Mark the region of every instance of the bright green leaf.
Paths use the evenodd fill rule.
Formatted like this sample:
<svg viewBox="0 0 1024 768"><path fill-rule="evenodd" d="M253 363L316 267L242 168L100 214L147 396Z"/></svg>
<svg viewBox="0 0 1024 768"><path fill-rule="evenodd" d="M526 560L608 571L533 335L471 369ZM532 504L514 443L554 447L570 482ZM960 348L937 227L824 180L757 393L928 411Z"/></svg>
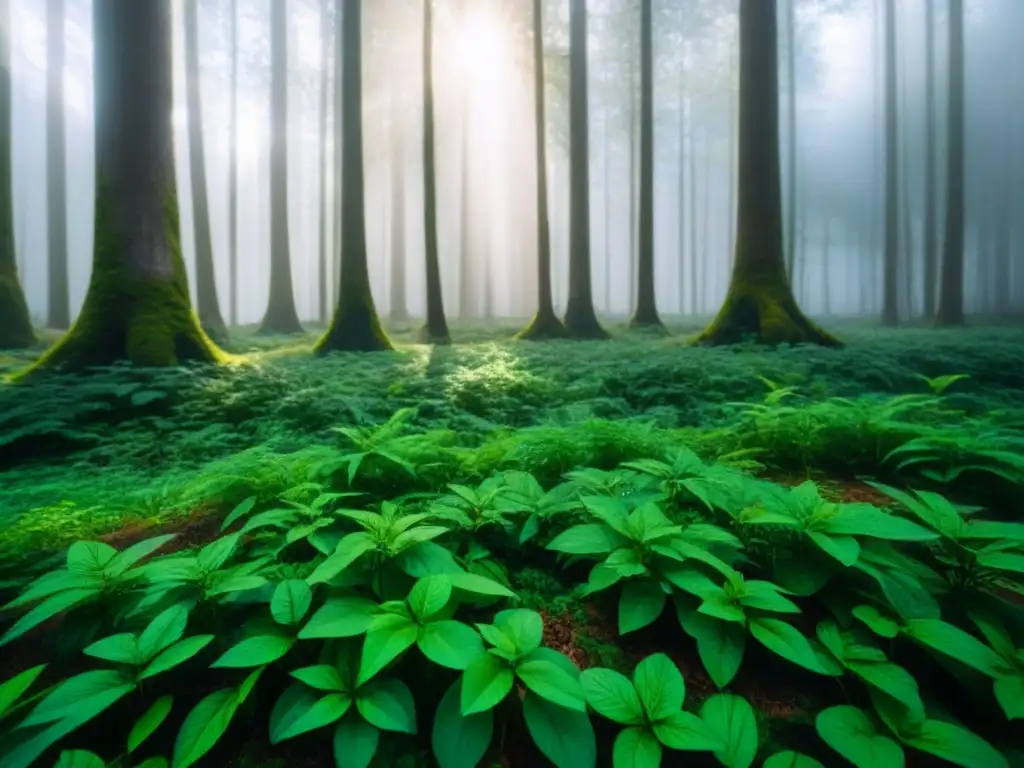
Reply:
<svg viewBox="0 0 1024 768"><path fill-rule="evenodd" d="M529 733L544 756L558 768L594 768L596 761L596 739L592 725L586 713L569 710L528 691L523 701L523 714Z"/></svg>
<svg viewBox="0 0 1024 768"><path fill-rule="evenodd" d="M743 697L726 694L717 694L706 701L701 709L700 715L711 733L725 745L724 749L715 752L716 758L727 768L750 768L757 753L758 743L757 727L753 710L748 702Z"/></svg>
<svg viewBox="0 0 1024 768"><path fill-rule="evenodd" d="M587 704L604 717L624 725L640 725L644 718L641 702L632 682L622 674L609 669L595 667L584 670L580 677Z"/></svg>
<svg viewBox="0 0 1024 768"><path fill-rule="evenodd" d="M134 752L164 721L170 712L173 704L173 695L164 695L155 701L135 723L130 731L127 742L127 752Z"/></svg>
<svg viewBox="0 0 1024 768"><path fill-rule="evenodd" d="M382 730L412 734L416 734L416 717L413 697L407 686L395 677L369 683L358 691L356 703L359 712L367 722Z"/></svg>
<svg viewBox="0 0 1024 768"><path fill-rule="evenodd" d="M488 652L479 656L468 665L462 676L461 703L461 711L464 716L493 709L511 691L514 681L514 673L508 663Z"/></svg>

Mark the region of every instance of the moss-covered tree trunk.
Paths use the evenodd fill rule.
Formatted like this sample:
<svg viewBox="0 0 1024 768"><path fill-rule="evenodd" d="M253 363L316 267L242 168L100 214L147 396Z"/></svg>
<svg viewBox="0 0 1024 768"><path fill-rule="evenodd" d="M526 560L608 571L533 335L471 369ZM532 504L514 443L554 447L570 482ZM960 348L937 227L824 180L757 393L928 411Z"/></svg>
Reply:
<svg viewBox="0 0 1024 768"><path fill-rule="evenodd" d="M391 143L391 174L390 249L389 316L393 321L402 322L408 321L409 315L406 293L406 188L405 184L406 168L406 154L405 125L402 115L403 98L404 92L395 86L392 93L390 139Z"/></svg>
<svg viewBox="0 0 1024 768"><path fill-rule="evenodd" d="M776 0L740 0L740 23L739 191L737 245L729 290L717 317L697 340L708 345L738 343L747 336L766 344L810 342L835 346L838 342L807 319L796 303L787 275L784 255L779 137Z"/></svg>
<svg viewBox="0 0 1024 768"><path fill-rule="evenodd" d="M340 9L342 16L342 139L341 152L342 174L341 199L341 271L338 299L332 323L315 348L318 355L333 351L375 351L391 349L391 344L381 326L372 295L367 260L362 112L362 0L345 0Z"/></svg>
<svg viewBox="0 0 1024 768"><path fill-rule="evenodd" d="M543 38L543 0L532 0L534 86L535 175L536 181L538 275L538 310L532 321L516 338L527 340L537 340L553 338L562 338L568 335L567 330L555 313L552 292L552 251L548 203L544 53Z"/></svg>
<svg viewBox="0 0 1024 768"><path fill-rule="evenodd" d="M653 19L652 0L641 0L641 98L640 133L640 192L638 238L639 255L638 274L638 288L635 311L630 321L630 327L664 329L656 306L654 252L654 122L653 97Z"/></svg>
<svg viewBox="0 0 1024 768"><path fill-rule="evenodd" d="M438 247L437 218L437 190L433 72L433 25L432 0L423 0L423 125L424 203L426 292L426 322L421 332L421 338L428 343L439 344L449 344L450 338L444 308Z"/></svg>
<svg viewBox="0 0 1024 768"><path fill-rule="evenodd" d="M10 5L9 0L0 0L0 350L31 347L36 342L18 272L14 231L11 155L11 90Z"/></svg>
<svg viewBox="0 0 1024 768"><path fill-rule="evenodd" d="M196 307L201 325L210 337L219 340L226 338L226 327L220 310L217 292L206 178L205 147L203 132L201 94L201 75L199 61L198 20L198 0L186 0L184 8L185 53L190 171L191 177L196 279Z"/></svg>
<svg viewBox="0 0 1024 768"><path fill-rule="evenodd" d="M271 60L270 213L270 282L268 306L260 327L260 334L290 334L303 332L295 307L291 269L288 211L288 151L287 36L288 2L271 2L270 35Z"/></svg>
<svg viewBox="0 0 1024 768"><path fill-rule="evenodd" d="M591 270L590 194L589 185L589 106L588 92L587 17L586 0L570 0L570 65L569 86L570 96L570 231L569 288L564 324L571 335L578 338L603 339L609 336L600 325L594 309Z"/></svg>
<svg viewBox="0 0 1024 768"><path fill-rule="evenodd" d="M65 0L51 0L47 4L47 99L46 122L48 285L47 328L66 329L71 325L68 274L65 113L64 84L65 52Z"/></svg>
<svg viewBox="0 0 1024 768"><path fill-rule="evenodd" d="M965 198L964 141L965 119L964 68L964 19L963 0L950 0L949 11L949 95L948 99L947 192L945 230L939 299L936 321L939 326L960 325L965 323L963 295L964 257L964 202Z"/></svg>
<svg viewBox="0 0 1024 768"><path fill-rule="evenodd" d="M166 366L189 360L215 362L224 356L204 333L190 304L186 273L180 249L172 138L171 0L128 2L121 0L93 0L94 102L96 129L96 187L93 270L82 312L72 327L32 369L81 369L126 359L140 366Z"/></svg>

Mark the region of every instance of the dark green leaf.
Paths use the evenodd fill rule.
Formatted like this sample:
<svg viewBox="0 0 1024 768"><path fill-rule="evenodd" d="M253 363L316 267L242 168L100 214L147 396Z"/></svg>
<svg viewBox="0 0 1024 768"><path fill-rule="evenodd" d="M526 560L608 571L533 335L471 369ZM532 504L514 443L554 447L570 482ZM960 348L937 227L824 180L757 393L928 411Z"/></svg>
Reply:
<svg viewBox="0 0 1024 768"><path fill-rule="evenodd" d="M716 732L712 730L702 718L688 712L678 710L653 724L654 734L660 743L669 748L675 750L720 752L725 750L726 744Z"/></svg>
<svg viewBox="0 0 1024 768"><path fill-rule="evenodd" d="M857 768L902 768L904 764L904 753L896 742L879 732L869 717L864 711L852 706L835 706L822 711L816 718L816 728L822 740Z"/></svg>
<svg viewBox="0 0 1024 768"><path fill-rule="evenodd" d="M420 649L426 657L435 663L452 669L463 670L475 658L484 652L484 645L479 635L469 626L454 620L430 622L419 631L418 644Z"/></svg>
<svg viewBox="0 0 1024 768"><path fill-rule="evenodd" d="M411 620L395 615L396 621L388 627L369 631L364 642L357 682L358 686L365 683L416 642L419 629Z"/></svg>
<svg viewBox="0 0 1024 768"><path fill-rule="evenodd" d="M985 740L968 730L955 724L934 720L925 720L919 733L905 735L904 740L909 746L934 755L963 768L1009 768L1009 764L1005 757Z"/></svg>
<svg viewBox="0 0 1024 768"><path fill-rule="evenodd" d="M567 673L560 667L547 661L540 660L532 661L527 660L519 663L516 667L515 673L531 691L555 704L581 712L586 712L584 693L579 680Z"/></svg>
<svg viewBox="0 0 1024 768"><path fill-rule="evenodd" d="M609 669L595 667L584 670L580 677L587 704L604 717L625 725L640 725L644 719L642 704L632 682L622 674Z"/></svg>
<svg viewBox="0 0 1024 768"><path fill-rule="evenodd" d="M238 697L236 689L222 689L209 695L199 702L188 714L177 735L173 753L172 768L188 768L197 762L216 744L226 731L238 707Z"/></svg>
<svg viewBox="0 0 1024 768"><path fill-rule="evenodd" d="M42 664L24 671L0 685L0 716L1 718L33 683L48 665Z"/></svg>
<svg viewBox="0 0 1024 768"><path fill-rule="evenodd" d="M412 734L416 734L416 717L413 697L407 686L395 677L369 683L358 691L356 703L358 711L367 722L382 730Z"/></svg>
<svg viewBox="0 0 1024 768"><path fill-rule="evenodd" d="M715 752L716 758L727 768L749 768L753 763L758 747L757 727L753 711L749 703L742 697L726 694L717 694L706 701L701 709L700 715L711 733L725 745L724 749Z"/></svg>
<svg viewBox="0 0 1024 768"><path fill-rule="evenodd" d="M432 736L433 751L440 768L476 768L489 747L493 732L493 709L464 717L460 712L461 677L448 688L435 714Z"/></svg>
<svg viewBox="0 0 1024 768"><path fill-rule="evenodd" d="M169 714L173 704L173 696L165 695L156 700L135 723L128 736L127 745L128 752L134 752L163 722Z"/></svg>
<svg viewBox="0 0 1024 768"><path fill-rule="evenodd" d="M289 579L278 584L272 597L270 607L273 618L280 624L287 626L294 626L300 623L308 611L312 601L312 592L310 586L304 581L300 579Z"/></svg>
<svg viewBox="0 0 1024 768"><path fill-rule="evenodd" d="M283 657L291 648L295 642L293 638L274 635L262 635L245 639L229 649L210 666L216 668L245 668L261 666L272 663Z"/></svg>
<svg viewBox="0 0 1024 768"><path fill-rule="evenodd" d="M214 639L214 635L201 635L187 638L178 642L160 653L143 669L139 676L140 680L148 678L169 670L189 660L201 651Z"/></svg>
<svg viewBox="0 0 1024 768"><path fill-rule="evenodd" d="M333 741L333 755L337 768L367 768L377 751L380 733L378 729L352 714L340 721L335 730Z"/></svg>
<svg viewBox="0 0 1024 768"><path fill-rule="evenodd" d="M638 664L634 671L633 680L636 691L650 721L655 722L671 716L681 710L685 696L685 686L683 677L678 668L666 654L658 653L647 657Z"/></svg>
<svg viewBox="0 0 1024 768"><path fill-rule="evenodd" d="M628 581L623 588L618 605L618 612L619 634L623 634L640 629L654 622L663 611L667 596L659 583L648 579Z"/></svg>
<svg viewBox="0 0 1024 768"><path fill-rule="evenodd" d="M662 750L659 743L651 731L645 727L630 727L618 733L613 746L613 763L616 768L657 768L661 765Z"/></svg>
<svg viewBox="0 0 1024 768"><path fill-rule="evenodd" d="M372 620L377 608L376 604L366 599L358 597L331 597L313 615L298 634L299 640L353 637L366 632Z"/></svg>
<svg viewBox="0 0 1024 768"><path fill-rule="evenodd" d="M484 653L472 661L467 667L462 676L461 703L461 711L464 716L493 709L511 691L514 681L514 672L507 662L489 653Z"/></svg>
<svg viewBox="0 0 1024 768"><path fill-rule="evenodd" d="M594 768L596 761L596 738L589 718L585 712L571 711L528 691L523 701L523 715L531 737L544 756L558 768Z"/></svg>

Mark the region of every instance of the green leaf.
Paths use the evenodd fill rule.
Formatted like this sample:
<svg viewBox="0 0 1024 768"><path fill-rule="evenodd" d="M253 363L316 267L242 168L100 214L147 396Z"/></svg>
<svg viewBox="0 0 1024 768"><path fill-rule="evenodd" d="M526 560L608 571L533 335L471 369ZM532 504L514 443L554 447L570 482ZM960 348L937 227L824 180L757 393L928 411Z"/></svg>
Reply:
<svg viewBox="0 0 1024 768"><path fill-rule="evenodd" d="M202 650L214 639L214 635L202 635L184 639L175 644L158 654L142 671L139 676L139 680L149 678L178 666L196 655Z"/></svg>
<svg viewBox="0 0 1024 768"><path fill-rule="evenodd" d="M697 641L699 655L707 673L717 687L723 688L731 682L740 668L745 651L747 632L742 625L713 618L695 611L687 611L677 604L680 622L684 630Z"/></svg>
<svg viewBox="0 0 1024 768"><path fill-rule="evenodd" d="M156 700L134 724L129 734L127 742L127 752L134 752L145 740L151 736L167 717L171 710L173 703L173 696L165 695Z"/></svg>
<svg viewBox="0 0 1024 768"><path fill-rule="evenodd" d="M512 642L516 650L520 655L528 653L541 646L543 638L543 620L540 614L535 611L524 609L512 609L499 612L494 618L494 626L503 632Z"/></svg>
<svg viewBox="0 0 1024 768"><path fill-rule="evenodd" d="M120 576L137 563L177 537L177 534L165 534L140 541L120 552L109 561L103 569L104 575L108 577Z"/></svg>
<svg viewBox="0 0 1024 768"><path fill-rule="evenodd" d="M332 724L341 719L350 708L352 704L352 698L346 693L330 693L312 702L308 707L303 707L299 712L293 712L293 716L280 722L283 728L271 732L271 743L274 744Z"/></svg>
<svg viewBox="0 0 1024 768"><path fill-rule="evenodd" d="M105 768L105 762L95 754L86 750L62 751L54 768Z"/></svg>
<svg viewBox="0 0 1024 768"><path fill-rule="evenodd" d="M235 522L244 516L250 513L254 507L257 500L257 496L251 496L239 503L228 515L224 520L221 525L220 531L223 533Z"/></svg>
<svg viewBox="0 0 1024 768"><path fill-rule="evenodd" d="M1024 719L1024 674L1019 673L1013 676L997 679L994 684L994 691L996 698L1008 719Z"/></svg>
<svg viewBox="0 0 1024 768"><path fill-rule="evenodd" d="M166 757L156 756L147 759L134 768L169 768L169 763Z"/></svg>
<svg viewBox="0 0 1024 768"><path fill-rule="evenodd" d="M658 721L671 716L681 710L685 696L685 686L683 678L678 668L666 654L658 653L647 657L638 664L633 673L633 681L637 694L650 721Z"/></svg>
<svg viewBox="0 0 1024 768"><path fill-rule="evenodd" d="M813 758L794 751L783 751L770 756L763 764L762 768L825 768L820 762Z"/></svg>
<svg viewBox="0 0 1024 768"><path fill-rule="evenodd" d="M430 622L420 630L417 641L420 649L427 658L438 665L458 670L464 670L473 659L485 652L482 640L472 627L454 620Z"/></svg>
<svg viewBox="0 0 1024 768"><path fill-rule="evenodd" d="M413 615L421 622L427 621L443 609L450 599L453 589L451 580L446 575L429 575L419 579L413 587L407 599Z"/></svg>
<svg viewBox="0 0 1024 768"><path fill-rule="evenodd" d="M417 641L419 629L411 620L395 615L396 621L388 627L368 632L364 642L357 681L358 686L364 684Z"/></svg>
<svg viewBox="0 0 1024 768"><path fill-rule="evenodd" d="M291 728L292 724L304 717L318 700L318 694L303 685L294 682L286 688L275 702L270 714L269 729L269 735L271 743L278 743Z"/></svg>
<svg viewBox="0 0 1024 768"><path fill-rule="evenodd" d="M16 639L35 627L66 610L81 604L101 594L101 590L97 588L78 588L61 592L46 599L20 618L0 639L0 647Z"/></svg>
<svg viewBox="0 0 1024 768"><path fill-rule="evenodd" d="M508 663L490 653L485 653L472 660L463 673L461 695L461 713L466 716L492 709L511 691L514 681L514 673Z"/></svg>
<svg viewBox="0 0 1024 768"><path fill-rule="evenodd" d="M895 638L899 632L899 624L891 618L883 614L874 606L866 604L857 606L852 609L852 615L867 625L871 631L880 636L890 639Z"/></svg>
<svg viewBox="0 0 1024 768"><path fill-rule="evenodd" d="M188 714L177 735L173 751L172 768L189 768L209 752L226 731L239 705L237 691L233 689L221 689L209 695L199 702Z"/></svg>
<svg viewBox="0 0 1024 768"><path fill-rule="evenodd" d="M542 754L558 768L593 768L596 764L596 739L592 725L586 713L569 710L528 691L523 701L523 714L529 733Z"/></svg>
<svg viewBox="0 0 1024 768"><path fill-rule="evenodd" d="M902 768L905 761L903 751L897 743L879 732L867 714L861 709L850 706L835 706L822 711L816 718L815 724L819 735L825 743L857 768Z"/></svg>
<svg viewBox="0 0 1024 768"><path fill-rule="evenodd" d="M100 640L83 649L84 654L95 658L119 664L134 665L141 663L142 659L140 654L136 637L131 634L118 634Z"/></svg>
<svg viewBox="0 0 1024 768"><path fill-rule="evenodd" d="M378 729L359 718L350 715L341 721L335 729L333 741L333 750L335 765L339 768L367 768L377 751L380 733Z"/></svg>
<svg viewBox="0 0 1024 768"><path fill-rule="evenodd" d="M18 727L24 727L49 723L90 712L90 719L111 706L121 698L135 689L135 684L121 672L116 670L103 669L85 672L62 682L49 692L32 710Z"/></svg>
<svg viewBox="0 0 1024 768"><path fill-rule="evenodd" d="M744 585L745 592L739 601L743 608L751 608L759 610L780 613L800 613L799 607L779 593L779 587L770 582L758 580L747 580Z"/></svg>
<svg viewBox="0 0 1024 768"><path fill-rule="evenodd" d="M302 579L289 579L279 583L273 594L270 606L271 613L276 622L285 626L294 626L299 624L305 616L310 607L312 600L312 591L309 585Z"/></svg>
<svg viewBox="0 0 1024 768"><path fill-rule="evenodd" d="M266 665L274 662L283 657L291 648L295 642L293 638L274 635L262 635L245 639L228 650L210 665L214 668L246 668Z"/></svg>
<svg viewBox="0 0 1024 768"><path fill-rule="evenodd" d="M600 524L584 524L573 526L559 535L547 545L547 549L568 554L579 555L601 555L609 553L628 542L624 537L607 526Z"/></svg>
<svg viewBox="0 0 1024 768"><path fill-rule="evenodd" d="M412 734L416 734L416 718L414 701L411 693L406 685L395 677L369 683L358 691L356 702L358 711L367 722L382 730Z"/></svg>
<svg viewBox="0 0 1024 768"><path fill-rule="evenodd" d="M938 534L910 521L866 504L844 504L838 506L838 512L821 526L824 532L835 535L862 536L894 541L930 541L938 538Z"/></svg>
<svg viewBox="0 0 1024 768"><path fill-rule="evenodd" d="M197 567L204 573L211 573L220 569L230 558L241 539L241 533L236 532L217 539L203 547L196 556Z"/></svg>
<svg viewBox="0 0 1024 768"><path fill-rule="evenodd" d="M337 576L363 555L372 550L376 549L376 543L370 535L364 532L348 534L338 544L336 550L307 577L307 582L311 585L329 581Z"/></svg>
<svg viewBox="0 0 1024 768"><path fill-rule="evenodd" d="M367 630L377 610L377 605L371 601L363 598L347 596L349 597L331 597L313 615L298 633L299 640L353 637L364 634Z"/></svg>
<svg viewBox="0 0 1024 768"><path fill-rule="evenodd" d="M567 673L560 667L550 662L541 660L527 660L519 663L515 670L516 674L531 691L553 703L575 711L586 712L586 706L583 689L578 679Z"/></svg>
<svg viewBox="0 0 1024 768"><path fill-rule="evenodd" d="M1007 664L998 654L976 638L958 627L938 619L912 619L906 622L904 632L925 645L965 664L993 678L998 678L1007 671Z"/></svg>
<svg viewBox="0 0 1024 768"><path fill-rule="evenodd" d="M843 670L832 660L823 654L816 653L810 641L789 623L780 620L767 618L750 619L749 630L755 639L776 654L810 671L827 676L840 676Z"/></svg>
<svg viewBox="0 0 1024 768"><path fill-rule="evenodd" d="M726 745L715 732L711 730L703 719L691 713L678 710L652 724L654 733L660 743L673 750L722 752Z"/></svg>
<svg viewBox="0 0 1024 768"><path fill-rule="evenodd" d="M667 596L659 583L648 579L627 581L619 600L618 611L619 635L640 629L654 622L663 611Z"/></svg>
<svg viewBox="0 0 1024 768"><path fill-rule="evenodd" d="M67 555L66 561L68 572L84 575L97 575L103 572L106 565L118 554L115 548L105 543L90 541L77 541L70 546Z"/></svg>
<svg viewBox="0 0 1024 768"><path fill-rule="evenodd" d="M467 716L462 715L460 705L462 681L460 677L448 689L436 710L432 734L432 747L440 768L476 768L489 747L493 733L493 709Z"/></svg>
<svg viewBox="0 0 1024 768"><path fill-rule="evenodd" d="M926 720L918 733L904 735L903 739L907 745L934 755L963 768L1009 768L1009 764L1005 757L985 740L961 726L936 720Z"/></svg>
<svg viewBox="0 0 1024 768"><path fill-rule="evenodd" d="M454 588L471 594L490 597L516 597L515 593L498 582L478 574L459 572L445 574Z"/></svg>
<svg viewBox="0 0 1024 768"><path fill-rule="evenodd" d="M632 682L622 674L609 669L594 667L585 670L581 673L580 678L587 704L604 717L625 725L638 725L644 723L644 715L641 702Z"/></svg>
<svg viewBox="0 0 1024 768"><path fill-rule="evenodd" d="M700 715L711 733L725 745L724 749L715 752L715 757L727 768L750 768L757 753L758 743L757 727L753 711L749 703L742 697L726 694L716 694L706 701L701 709Z"/></svg>
<svg viewBox="0 0 1024 768"><path fill-rule="evenodd" d="M906 706L910 712L920 718L924 717L924 708L916 681L906 669L892 663L869 661L864 662L848 659L844 663L849 670L869 684L882 691Z"/></svg>
<svg viewBox="0 0 1024 768"><path fill-rule="evenodd" d="M138 639L138 650L142 662L151 661L155 656L181 639L185 631L188 619L188 612L182 605L174 605L161 612L149 623Z"/></svg>
<svg viewBox="0 0 1024 768"><path fill-rule="evenodd" d="M346 687L337 668L329 665L316 665L293 670L288 674L308 686L317 690L333 692L342 692Z"/></svg>
<svg viewBox="0 0 1024 768"><path fill-rule="evenodd" d="M17 675L0 685L0 716L1 718L33 683L47 666L46 664L41 664Z"/></svg>
<svg viewBox="0 0 1024 768"><path fill-rule="evenodd" d="M613 768L657 768L661 765L662 750L659 743L651 731L644 727L629 727L618 734L613 745Z"/></svg>

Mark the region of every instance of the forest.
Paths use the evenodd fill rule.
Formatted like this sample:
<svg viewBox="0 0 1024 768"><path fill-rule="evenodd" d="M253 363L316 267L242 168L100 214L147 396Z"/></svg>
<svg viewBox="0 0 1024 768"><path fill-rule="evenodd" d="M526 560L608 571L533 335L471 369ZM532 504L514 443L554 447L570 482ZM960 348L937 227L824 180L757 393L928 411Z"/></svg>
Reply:
<svg viewBox="0 0 1024 768"><path fill-rule="evenodd" d="M943 768L1024 768L1024 495L1024 4L1018 0L0 0L0 768L673 768Z"/></svg>

